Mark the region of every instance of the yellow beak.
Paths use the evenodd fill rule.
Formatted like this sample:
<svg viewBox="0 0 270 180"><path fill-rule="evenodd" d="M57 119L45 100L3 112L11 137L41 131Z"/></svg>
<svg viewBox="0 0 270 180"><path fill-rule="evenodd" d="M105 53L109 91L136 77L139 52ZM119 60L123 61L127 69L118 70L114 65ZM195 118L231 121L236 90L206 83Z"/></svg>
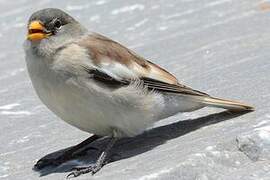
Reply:
<svg viewBox="0 0 270 180"><path fill-rule="evenodd" d="M28 32L27 39L33 41L38 41L48 37L50 34L51 33L47 33L44 31L45 29L43 25L40 21L33 21L29 24L28 28Z"/></svg>

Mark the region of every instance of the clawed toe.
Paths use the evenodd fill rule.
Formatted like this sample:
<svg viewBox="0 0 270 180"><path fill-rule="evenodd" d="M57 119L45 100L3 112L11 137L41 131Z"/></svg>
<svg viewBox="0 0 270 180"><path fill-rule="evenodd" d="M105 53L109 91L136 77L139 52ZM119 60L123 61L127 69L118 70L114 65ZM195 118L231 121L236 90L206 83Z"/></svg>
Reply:
<svg viewBox="0 0 270 180"><path fill-rule="evenodd" d="M91 173L93 175L101 169L101 167L95 165L93 166L80 166L72 168L73 173L72 171L69 175L68 173L67 179L77 177L83 174Z"/></svg>
<svg viewBox="0 0 270 180"><path fill-rule="evenodd" d="M75 172L71 172L71 173L67 175L66 179L74 178L79 176L80 175L79 171L73 171Z"/></svg>
<svg viewBox="0 0 270 180"><path fill-rule="evenodd" d="M75 167L74 168L73 166L72 171L78 171L88 169L93 167L91 166L77 166Z"/></svg>

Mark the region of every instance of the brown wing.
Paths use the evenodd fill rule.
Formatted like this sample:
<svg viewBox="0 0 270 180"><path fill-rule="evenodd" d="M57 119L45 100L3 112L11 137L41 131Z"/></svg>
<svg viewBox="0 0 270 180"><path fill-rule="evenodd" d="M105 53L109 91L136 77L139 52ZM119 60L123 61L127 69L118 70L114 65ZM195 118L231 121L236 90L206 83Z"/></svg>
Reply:
<svg viewBox="0 0 270 180"><path fill-rule="evenodd" d="M157 91L162 92L173 93L186 94L193 95L206 96L207 94L197 91L183 85L179 84L176 78L171 74L162 68L138 55L134 52L130 50L122 45L108 38L98 34L93 33L78 42L78 45L82 46L87 49L91 58L96 66L101 68L95 71L88 69L84 67L91 75L96 80L101 82L105 84L113 84L118 86L116 87L127 85L134 81L139 79L148 89ZM126 73L112 72L113 71L117 71L117 69L110 70L111 74L115 73L118 74L117 78L113 77L108 73L106 71L102 71L102 65L103 63L108 65L109 64L115 65L120 64L133 73L136 74L135 78L131 76Z"/></svg>
<svg viewBox="0 0 270 180"><path fill-rule="evenodd" d="M135 73L139 77L147 77L171 84L177 84L178 82L176 78L171 74L162 68L147 60L120 44L108 38L95 33L90 35L78 42L79 45L83 46L89 50L89 53L94 62L97 66L103 62L115 64L113 63L119 63L125 66Z"/></svg>

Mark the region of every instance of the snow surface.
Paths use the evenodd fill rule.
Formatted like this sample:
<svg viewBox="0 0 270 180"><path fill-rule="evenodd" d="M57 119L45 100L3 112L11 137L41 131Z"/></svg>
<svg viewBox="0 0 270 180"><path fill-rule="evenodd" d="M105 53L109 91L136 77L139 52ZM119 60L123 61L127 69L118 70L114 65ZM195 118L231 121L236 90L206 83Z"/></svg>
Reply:
<svg viewBox="0 0 270 180"><path fill-rule="evenodd" d="M26 71L22 46L26 31L25 27L28 18L34 11L47 7L57 7L67 11L80 21L88 28L110 37L133 49L141 55L159 64L173 73L183 83L216 96L238 100L252 104L256 107L257 111L239 116L222 112L216 109L208 108L192 113L179 114L157 124L155 128L137 137L119 143L113 150L121 155L121 159L107 165L91 179L121 179L144 180L156 179L207 180L217 179L228 180L255 180L259 179L268 180L270 176L270 111L270 45L270 1L250 0L169 0L139 0L135 1L117 0L79 0L75 1L31 0L20 0L16 1L0 0L0 153L0 179L6 180L29 179L39 179L40 174L32 170L34 163L39 159L47 154L69 147L86 139L89 135L70 126L61 121L43 106L35 94ZM67 167L63 166L42 173L42 179L64 179L67 174ZM87 174L76 179L88 179L91 175ZM93 159L97 157L94 153L88 156ZM79 164L78 160L69 163Z"/></svg>

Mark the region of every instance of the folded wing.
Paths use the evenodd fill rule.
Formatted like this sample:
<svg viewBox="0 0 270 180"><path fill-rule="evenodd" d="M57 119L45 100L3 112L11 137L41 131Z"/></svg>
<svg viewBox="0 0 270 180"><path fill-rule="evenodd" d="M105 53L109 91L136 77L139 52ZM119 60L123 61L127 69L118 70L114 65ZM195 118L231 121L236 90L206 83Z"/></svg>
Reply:
<svg viewBox="0 0 270 180"><path fill-rule="evenodd" d="M128 85L134 81L138 81L150 90L153 90L164 93L175 93L188 95L205 96L209 96L202 92L195 90L183 85L179 84L176 78L171 74L162 68L155 64L141 57L132 51L128 49L120 44L108 38L98 34L93 33L87 36L83 39L78 42L78 46L79 45L83 47L88 51L91 58L96 68L94 69L87 67L88 66L83 67L91 76L95 80L107 85L115 87L119 87Z"/></svg>

